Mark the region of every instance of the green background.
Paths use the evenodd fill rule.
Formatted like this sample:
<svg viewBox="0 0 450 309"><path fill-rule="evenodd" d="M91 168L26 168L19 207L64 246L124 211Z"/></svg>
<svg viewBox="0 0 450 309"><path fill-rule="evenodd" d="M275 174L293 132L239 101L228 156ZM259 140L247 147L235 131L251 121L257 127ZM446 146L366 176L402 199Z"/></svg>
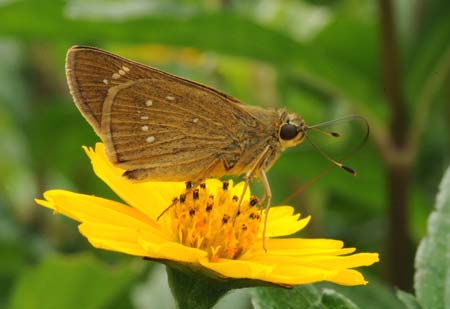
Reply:
<svg viewBox="0 0 450 309"><path fill-rule="evenodd" d="M175 1L128 0L14 1L0 0L0 206L0 307L27 308L62 308L75 303L84 308L152 307L156 298L165 307L169 298L163 284L164 275L154 270L151 263L116 253L95 251L78 232L75 223L35 205L33 199L49 189L59 188L118 199L94 174L80 146L93 146L99 139L77 110L67 90L64 69L65 52L72 45L95 46L183 77L207 84L236 97L245 103L270 108L285 107L300 114L309 125L355 113L365 117L372 128L369 140L358 152L352 153L364 136L364 127L355 122L344 122L330 128L344 134L339 140L314 135L314 140L327 153L357 170L359 176L353 177L338 169L333 170L287 202L304 215L312 215L312 221L300 236L336 238L361 251L380 253L381 262L363 271L370 280L369 286L339 289L363 308L397 308L392 286L412 292L413 260L418 241L425 235L427 218L432 209L439 182L450 160L450 2L442 0L357 1L353 0L255 1L245 0ZM268 174L274 196L274 204L279 204L330 165L312 146L305 143L283 154ZM228 299L236 308L250 306L245 290Z"/></svg>

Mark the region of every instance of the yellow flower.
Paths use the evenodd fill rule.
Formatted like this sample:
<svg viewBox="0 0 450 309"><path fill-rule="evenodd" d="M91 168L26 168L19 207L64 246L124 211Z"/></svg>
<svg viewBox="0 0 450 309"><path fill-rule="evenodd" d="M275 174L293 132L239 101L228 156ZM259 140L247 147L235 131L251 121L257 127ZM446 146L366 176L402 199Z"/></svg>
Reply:
<svg viewBox="0 0 450 309"><path fill-rule="evenodd" d="M123 170L112 165L106 158L103 144L98 143L95 150L83 147L90 158L96 175L113 189L126 204L89 195L80 194L62 190L51 190L44 193L45 200L36 199L37 203L80 222L79 229L94 247L157 260L176 262L201 268L226 278L245 278L283 285L305 284L320 281L328 281L344 285L358 285L367 283L361 273L351 268L370 265L378 261L378 253L366 253L352 254L355 248L344 248L341 241L329 239L273 238L293 234L304 228L311 217L302 218L289 206L272 207L268 218L267 231L267 252L263 250L260 224L263 220L257 206L257 198L246 194L242 203L239 214L234 223L232 217L244 183L222 182L216 179L207 180L204 184L186 194L186 184L179 182L156 182L132 183L122 177ZM158 221L157 218L173 201L174 205Z"/></svg>

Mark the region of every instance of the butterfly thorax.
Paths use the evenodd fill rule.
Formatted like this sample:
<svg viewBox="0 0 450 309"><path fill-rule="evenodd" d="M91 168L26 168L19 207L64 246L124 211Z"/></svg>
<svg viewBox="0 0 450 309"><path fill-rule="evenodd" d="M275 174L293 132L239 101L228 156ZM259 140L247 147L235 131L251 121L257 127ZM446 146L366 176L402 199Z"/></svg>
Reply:
<svg viewBox="0 0 450 309"><path fill-rule="evenodd" d="M278 136L278 129L281 123L280 112L274 109L263 109L259 107L245 105L243 109L257 120L254 127L245 127L245 129L237 132L235 141L231 147L235 146L237 151L234 156L228 156L231 159L227 164L232 164L228 170L224 164L223 175L217 175L215 176L232 175L240 175L245 173L251 169L258 159L260 154L270 145L269 152L261 167L266 170L271 167L278 157L281 151L281 145Z"/></svg>

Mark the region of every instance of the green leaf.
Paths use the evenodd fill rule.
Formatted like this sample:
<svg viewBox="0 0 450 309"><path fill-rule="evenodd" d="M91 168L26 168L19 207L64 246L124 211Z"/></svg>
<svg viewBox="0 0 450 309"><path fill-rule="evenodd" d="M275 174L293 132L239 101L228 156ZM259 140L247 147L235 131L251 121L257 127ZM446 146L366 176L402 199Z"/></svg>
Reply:
<svg viewBox="0 0 450 309"><path fill-rule="evenodd" d="M354 303L344 296L333 290L329 289L324 289L323 291L322 298L322 302L325 307L326 308L351 309L357 309L358 307Z"/></svg>
<svg viewBox="0 0 450 309"><path fill-rule="evenodd" d="M332 288L346 297L352 300L358 307L366 309L393 308L402 308L402 303L395 295L392 288L386 285L377 277L369 273L363 273L369 284L362 286L342 286L333 284L326 282L318 284L320 288Z"/></svg>
<svg viewBox="0 0 450 309"><path fill-rule="evenodd" d="M440 191L437 197L435 209L431 214L428 220L428 228L427 235L421 242L417 251L415 264L416 268L415 281L415 287L417 298L422 307L426 309L439 308L450 308L450 208L450 168L448 168L444 176L440 186Z"/></svg>
<svg viewBox="0 0 450 309"><path fill-rule="evenodd" d="M263 309L266 308L287 308L285 309L294 308L324 308L320 304L320 291L312 285L302 285L292 288L294 289L270 288L259 288L255 289L252 297L252 301L255 307Z"/></svg>
<svg viewBox="0 0 450 309"><path fill-rule="evenodd" d="M401 290L397 290L396 292L398 299L400 299L403 303L407 309L420 309L421 307L414 295L411 294Z"/></svg>
<svg viewBox="0 0 450 309"><path fill-rule="evenodd" d="M254 290L252 297L252 302L255 308L284 308L282 309L296 308L309 309L307 308L320 309L330 309L334 308L343 309L357 309L358 307L351 301L341 294L331 289L326 289L320 290L313 285L300 285L291 289L273 288L259 288Z"/></svg>
<svg viewBox="0 0 450 309"><path fill-rule="evenodd" d="M100 308L111 307L116 300L118 295L122 295L123 292L139 274L137 270L130 267L111 268L101 264L92 257L87 255L71 257L66 256L49 258L35 267L25 272L18 280L13 290L10 302L10 308L13 309L25 308L30 309L37 308L56 309L63 308L67 309L74 308Z"/></svg>

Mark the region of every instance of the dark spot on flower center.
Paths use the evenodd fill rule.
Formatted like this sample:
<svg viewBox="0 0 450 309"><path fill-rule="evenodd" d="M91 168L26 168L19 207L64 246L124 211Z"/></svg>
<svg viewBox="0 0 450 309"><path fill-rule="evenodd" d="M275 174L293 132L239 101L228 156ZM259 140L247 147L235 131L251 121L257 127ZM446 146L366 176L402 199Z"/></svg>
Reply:
<svg viewBox="0 0 450 309"><path fill-rule="evenodd" d="M209 202L208 200L206 207L206 211L208 212L211 212L213 207L213 202Z"/></svg>
<svg viewBox="0 0 450 309"><path fill-rule="evenodd" d="M229 182L228 181L224 181L222 185L223 190L228 190L229 184Z"/></svg>
<svg viewBox="0 0 450 309"><path fill-rule="evenodd" d="M200 188L205 189L206 189L206 184L205 183L201 183L200 186Z"/></svg>
<svg viewBox="0 0 450 309"><path fill-rule="evenodd" d="M250 203L249 201L250 206L255 206L258 202L259 201L257 197L255 196L251 196L250 199Z"/></svg>
<svg viewBox="0 0 450 309"><path fill-rule="evenodd" d="M193 199L195 200L199 199L199 190L197 189L196 188L193 192Z"/></svg>
<svg viewBox="0 0 450 309"><path fill-rule="evenodd" d="M237 195L234 195L232 198L233 201L237 202L239 198L238 197Z"/></svg>
<svg viewBox="0 0 450 309"><path fill-rule="evenodd" d="M194 216L196 212L195 209L191 208L189 211L189 214L191 217Z"/></svg>
<svg viewBox="0 0 450 309"><path fill-rule="evenodd" d="M180 199L180 203L184 203L186 199L186 195L184 194L180 194L179 201Z"/></svg>
<svg viewBox="0 0 450 309"><path fill-rule="evenodd" d="M225 214L222 219L222 223L224 224L228 223L228 222L230 218L230 216L226 214Z"/></svg>
<svg viewBox="0 0 450 309"><path fill-rule="evenodd" d="M186 190L193 188L192 187L192 182L191 181L187 181L185 184L186 186Z"/></svg>

